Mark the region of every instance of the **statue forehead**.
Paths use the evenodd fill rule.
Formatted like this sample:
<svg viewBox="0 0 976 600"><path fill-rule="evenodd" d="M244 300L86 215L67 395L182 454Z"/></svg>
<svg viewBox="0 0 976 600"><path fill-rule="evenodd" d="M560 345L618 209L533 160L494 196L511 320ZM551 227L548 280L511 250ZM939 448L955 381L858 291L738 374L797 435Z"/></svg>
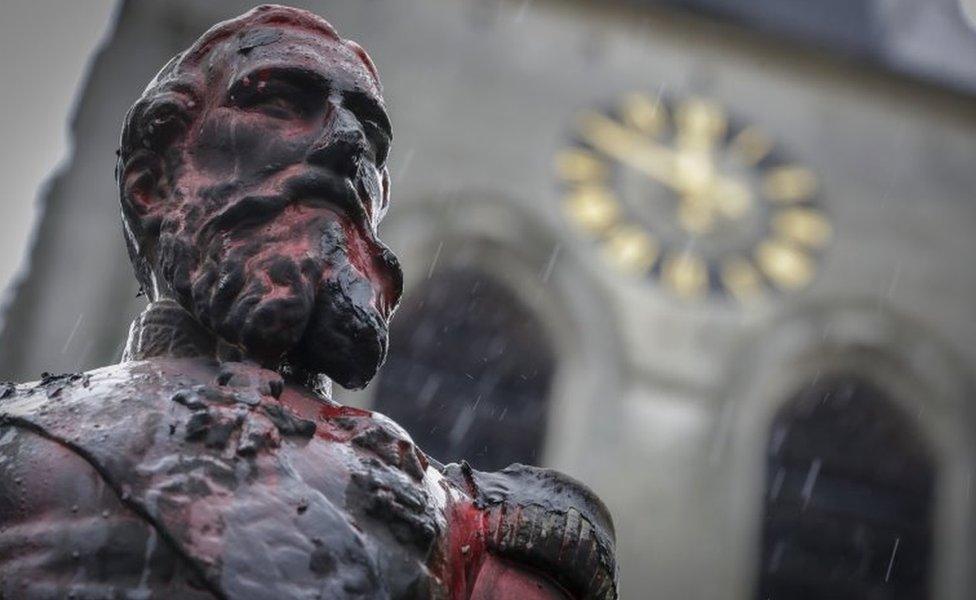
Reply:
<svg viewBox="0 0 976 600"><path fill-rule="evenodd" d="M315 73L333 82L339 89L359 89L382 99L378 83L359 55L342 40L331 38L323 33L284 26L255 26L241 31L215 46L205 62L209 75L226 84L244 76L270 69L299 69ZM211 86L218 81L209 81Z"/></svg>

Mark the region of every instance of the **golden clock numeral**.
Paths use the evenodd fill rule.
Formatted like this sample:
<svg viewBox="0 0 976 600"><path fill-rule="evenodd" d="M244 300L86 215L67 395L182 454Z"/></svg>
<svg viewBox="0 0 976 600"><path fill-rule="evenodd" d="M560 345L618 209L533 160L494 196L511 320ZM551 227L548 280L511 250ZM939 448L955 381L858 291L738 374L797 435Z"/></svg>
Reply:
<svg viewBox="0 0 976 600"><path fill-rule="evenodd" d="M667 257L662 266L662 279L667 286L678 295L684 298L694 298L701 297L707 291L708 281L707 265L701 257L690 252L681 252Z"/></svg>
<svg viewBox="0 0 976 600"><path fill-rule="evenodd" d="M803 245L814 248L821 248L832 238L832 226L823 214L815 210L804 208L791 208L776 212L772 219L772 229L782 237Z"/></svg>
<svg viewBox="0 0 976 600"><path fill-rule="evenodd" d="M741 218L749 211L753 204L753 196L749 187L741 181L729 178L722 178L714 183L712 193L714 202L718 210L727 218L731 220L737 220Z"/></svg>
<svg viewBox="0 0 976 600"><path fill-rule="evenodd" d="M763 176L762 187L764 195L773 201L787 203L800 201L812 197L817 190L818 184L816 176L808 169L797 166L782 166L770 170Z"/></svg>
<svg viewBox="0 0 976 600"><path fill-rule="evenodd" d="M638 131L651 136L656 136L662 132L667 122L666 109L659 100L654 100L644 94L632 93L624 97L621 104L621 114L625 123Z"/></svg>
<svg viewBox="0 0 976 600"><path fill-rule="evenodd" d="M609 260L620 269L631 274L638 275L644 274L653 266L658 254L658 245L654 238L646 231L637 226L623 225L609 232L604 249Z"/></svg>
<svg viewBox="0 0 976 600"><path fill-rule="evenodd" d="M589 232L598 234L606 230L616 222L620 212L619 204L611 191L605 188L596 186L585 186L570 191L565 199L564 208L569 218Z"/></svg>
<svg viewBox="0 0 976 600"><path fill-rule="evenodd" d="M675 117L678 133L677 139L678 145L686 149L707 150L712 148L726 134L727 120L724 112L718 104L699 98L691 98L681 103L677 108Z"/></svg>
<svg viewBox="0 0 976 600"><path fill-rule="evenodd" d="M787 242L779 240L765 240L756 248L756 258L761 271L774 283L780 288L785 290L794 291L804 287L812 280L814 273L814 262L803 250Z"/></svg>
<svg viewBox="0 0 976 600"><path fill-rule="evenodd" d="M762 282L760 274L750 261L741 257L734 257L722 261L720 276L724 287L737 299L742 302L748 302L762 294Z"/></svg>
<svg viewBox="0 0 976 600"><path fill-rule="evenodd" d="M607 175L607 165L592 153L579 149L569 149L558 153L555 160L556 171L563 180L574 182L595 182L605 179Z"/></svg>
<svg viewBox="0 0 976 600"><path fill-rule="evenodd" d="M675 154L672 149L649 139L630 129L615 120L596 112L590 111L580 115L578 119L579 130L584 139L600 151L643 174L655 181L669 187L674 188L679 185L676 179Z"/></svg>
<svg viewBox="0 0 976 600"><path fill-rule="evenodd" d="M678 207L678 219L684 231L694 235L702 235L710 233L713 229L715 224L715 212L711 204L702 197L692 195L682 199Z"/></svg>
<svg viewBox="0 0 976 600"><path fill-rule="evenodd" d="M771 138L754 126L749 126L740 131L732 140L729 146L729 153L745 166L755 166L770 153L773 147L773 142Z"/></svg>

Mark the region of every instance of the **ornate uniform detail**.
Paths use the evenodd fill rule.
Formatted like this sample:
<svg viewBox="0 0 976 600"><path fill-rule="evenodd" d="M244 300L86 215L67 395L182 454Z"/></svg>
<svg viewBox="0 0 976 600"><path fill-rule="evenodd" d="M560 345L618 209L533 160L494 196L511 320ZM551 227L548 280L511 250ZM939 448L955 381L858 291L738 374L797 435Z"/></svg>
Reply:
<svg viewBox="0 0 976 600"><path fill-rule="evenodd" d="M472 496L477 507L485 511L487 525L485 531L486 546L489 551L534 567L549 575L577 597L603 600L617 597L617 571L614 556L615 533L609 511L588 488L564 474L551 470L519 464L512 465L497 473L486 473L474 470L466 462L445 467L445 476Z"/></svg>

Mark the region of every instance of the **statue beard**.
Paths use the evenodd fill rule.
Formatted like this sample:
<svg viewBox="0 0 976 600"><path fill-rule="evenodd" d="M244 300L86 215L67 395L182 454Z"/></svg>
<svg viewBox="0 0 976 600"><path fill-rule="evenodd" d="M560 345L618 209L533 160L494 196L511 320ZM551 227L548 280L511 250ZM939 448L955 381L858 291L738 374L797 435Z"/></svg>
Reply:
<svg viewBox="0 0 976 600"><path fill-rule="evenodd" d="M179 302L216 335L266 367L276 369L284 366L310 374L323 374L345 388L361 389L372 379L385 358L388 344L388 320L399 297L402 274L394 254L345 215L326 208L289 205L272 219L208 233L182 222L162 223L158 257L159 271L171 286ZM199 232L188 236L187 230Z"/></svg>

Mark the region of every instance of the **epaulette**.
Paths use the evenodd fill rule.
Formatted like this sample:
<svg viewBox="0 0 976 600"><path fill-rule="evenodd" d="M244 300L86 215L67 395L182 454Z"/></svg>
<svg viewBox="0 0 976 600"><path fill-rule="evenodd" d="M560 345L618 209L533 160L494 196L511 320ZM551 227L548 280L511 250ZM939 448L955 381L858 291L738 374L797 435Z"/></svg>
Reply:
<svg viewBox="0 0 976 600"><path fill-rule="evenodd" d="M472 495L476 506L487 513L486 547L494 554L537 569L551 577L577 598L589 600L617 600L617 566L615 560L615 533L609 511L596 495L583 484L557 471L519 464L512 465L499 472L480 472L463 463L444 466L444 476Z"/></svg>

